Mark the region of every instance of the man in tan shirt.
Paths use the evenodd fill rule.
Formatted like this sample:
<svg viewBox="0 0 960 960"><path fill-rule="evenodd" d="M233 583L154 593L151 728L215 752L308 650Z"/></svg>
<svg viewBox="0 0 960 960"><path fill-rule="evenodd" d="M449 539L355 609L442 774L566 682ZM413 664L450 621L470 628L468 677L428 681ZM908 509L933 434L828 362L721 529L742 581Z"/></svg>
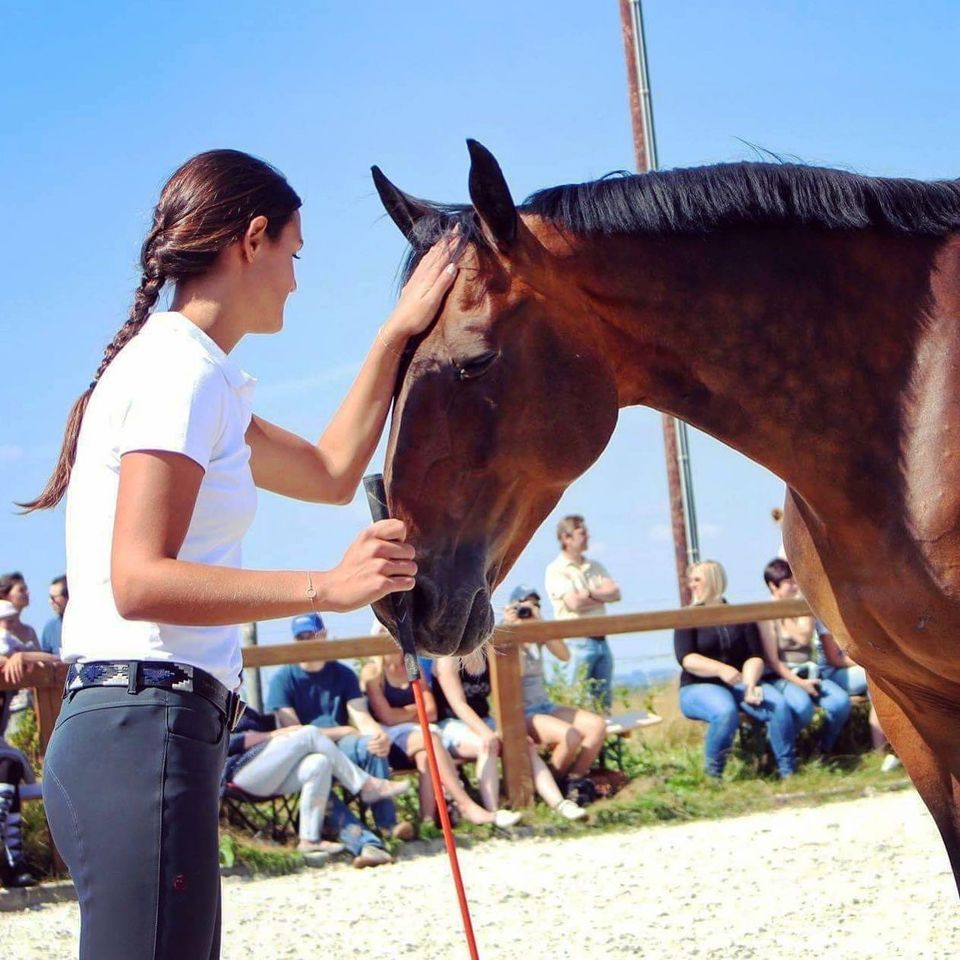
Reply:
<svg viewBox="0 0 960 960"><path fill-rule="evenodd" d="M620 588L602 564L584 556L589 544L589 534L582 515L568 515L559 521L556 532L562 551L546 568L546 591L553 604L555 620L573 619L606 615L606 604L621 600ZM568 642L573 651L571 681L584 675L594 695L608 713L612 702L611 691L613 672L613 657L605 636L594 636Z"/></svg>

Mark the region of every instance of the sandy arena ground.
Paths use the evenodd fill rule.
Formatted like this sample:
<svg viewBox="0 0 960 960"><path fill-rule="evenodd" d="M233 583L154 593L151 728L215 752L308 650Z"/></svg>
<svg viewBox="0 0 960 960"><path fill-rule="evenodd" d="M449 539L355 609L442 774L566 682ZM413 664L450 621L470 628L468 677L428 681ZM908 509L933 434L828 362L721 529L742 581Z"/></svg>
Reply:
<svg viewBox="0 0 960 960"><path fill-rule="evenodd" d="M659 827L571 839L497 840L460 853L482 960L559 960L563 958L736 958L943 958L960 956L960 907L936 829L913 791L806 809L794 809L731 820ZM225 880L224 960L361 960L463 960L467 957L445 855L411 857L391 867L361 871L340 864L273 880ZM61 904L0 916L0 955L5 960L59 960L76 956L77 905Z"/></svg>

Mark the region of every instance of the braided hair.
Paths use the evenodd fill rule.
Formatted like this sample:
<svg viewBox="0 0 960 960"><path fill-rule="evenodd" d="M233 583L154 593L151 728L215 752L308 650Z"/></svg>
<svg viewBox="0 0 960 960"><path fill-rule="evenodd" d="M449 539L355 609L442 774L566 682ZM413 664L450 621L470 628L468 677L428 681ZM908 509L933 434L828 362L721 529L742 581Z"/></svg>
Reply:
<svg viewBox="0 0 960 960"><path fill-rule="evenodd" d="M280 173L266 162L236 150L213 150L195 156L180 167L164 185L140 254L141 279L128 317L108 345L88 388L76 399L68 415L60 457L43 491L34 500L19 504L25 512L57 506L65 494L76 455L77 444L84 413L97 384L117 355L143 328L165 285L205 274L213 265L221 251L243 237L252 219L262 215L268 220L266 235L276 240L302 202Z"/></svg>

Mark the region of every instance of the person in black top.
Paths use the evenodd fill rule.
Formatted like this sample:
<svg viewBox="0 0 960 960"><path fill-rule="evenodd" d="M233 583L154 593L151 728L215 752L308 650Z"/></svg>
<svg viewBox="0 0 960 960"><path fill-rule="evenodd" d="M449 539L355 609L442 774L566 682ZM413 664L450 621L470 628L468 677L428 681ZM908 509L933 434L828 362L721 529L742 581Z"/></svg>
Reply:
<svg viewBox="0 0 960 960"><path fill-rule="evenodd" d="M710 627L677 629L674 634L675 655L682 668L680 683L680 708L685 717L709 723L705 744L706 773L710 776L720 778L739 725L739 711L743 712L766 724L768 736L781 777L788 777L796 771L795 746L796 732L792 714L783 696L772 684L761 682L764 665L760 635L756 623ZM726 602L723 597L727 582L724 568L716 561L705 561L689 567L688 578L695 605L712 605Z"/></svg>

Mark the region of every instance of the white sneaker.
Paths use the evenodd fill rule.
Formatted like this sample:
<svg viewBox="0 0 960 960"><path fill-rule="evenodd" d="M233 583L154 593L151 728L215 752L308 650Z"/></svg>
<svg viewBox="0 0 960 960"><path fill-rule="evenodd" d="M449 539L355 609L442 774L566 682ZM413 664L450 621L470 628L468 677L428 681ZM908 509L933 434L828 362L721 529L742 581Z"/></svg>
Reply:
<svg viewBox="0 0 960 960"><path fill-rule="evenodd" d="M522 818L522 813L504 809L497 809L495 813L493 825L502 829L511 827L517 824Z"/></svg>
<svg viewBox="0 0 960 960"><path fill-rule="evenodd" d="M884 759L881 765L881 772L888 773L902 766L902 763L896 755L892 754L888 754Z"/></svg>
<svg viewBox="0 0 960 960"><path fill-rule="evenodd" d="M568 820L575 821L585 819L588 815L588 811L581 807L573 801L569 799L564 799L554 808L556 812Z"/></svg>

